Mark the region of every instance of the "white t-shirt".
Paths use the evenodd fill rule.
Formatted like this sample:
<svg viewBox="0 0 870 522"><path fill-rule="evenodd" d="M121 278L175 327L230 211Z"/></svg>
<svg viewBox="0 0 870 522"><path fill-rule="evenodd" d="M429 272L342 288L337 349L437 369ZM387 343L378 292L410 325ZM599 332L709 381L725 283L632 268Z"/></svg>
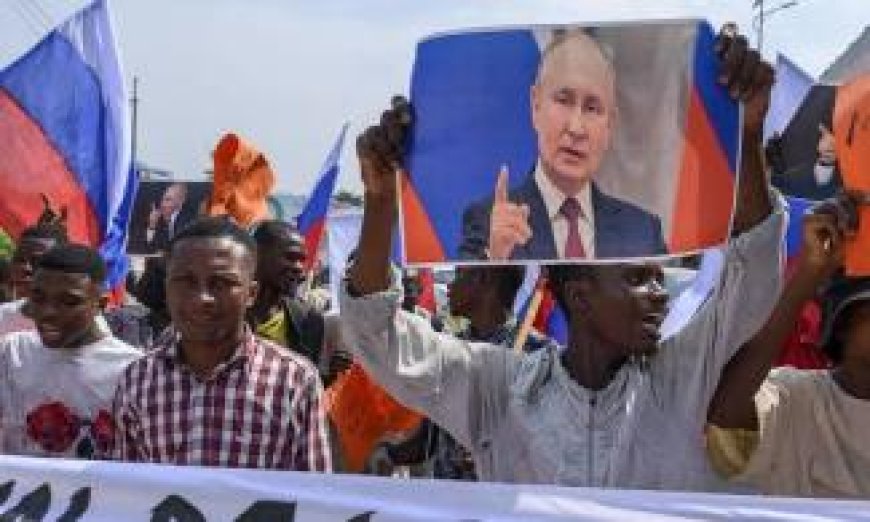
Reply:
<svg viewBox="0 0 870 522"><path fill-rule="evenodd" d="M22 309L26 300L20 299L13 301L0 304L0 336L4 336L10 333L22 331L32 331L36 329L33 321L22 313Z"/></svg>
<svg viewBox="0 0 870 522"><path fill-rule="evenodd" d="M110 413L115 388L122 373L129 364L142 355L140 351L110 336L88 345L74 349L53 349L45 346L36 332L16 332L0 338L0 453L6 454L76 458L98 458L107 455L113 430L113 423Z"/></svg>

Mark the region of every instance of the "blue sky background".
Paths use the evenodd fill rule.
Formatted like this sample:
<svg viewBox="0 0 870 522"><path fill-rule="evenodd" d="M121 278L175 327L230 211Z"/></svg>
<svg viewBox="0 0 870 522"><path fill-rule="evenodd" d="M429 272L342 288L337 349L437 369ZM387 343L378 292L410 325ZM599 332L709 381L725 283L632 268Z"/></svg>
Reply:
<svg viewBox="0 0 870 522"><path fill-rule="evenodd" d="M251 139L267 153L279 174L279 190L307 194L324 159L344 121L351 121L339 186L360 190L353 148L354 137L378 116L392 93L408 91L415 43L429 34L462 28L512 24L559 23L654 18L706 17L716 27L731 19L754 40L752 0L483 0L398 1L387 0L111 0L127 75L140 77L139 158L153 165L171 170L181 179L200 179L210 162L210 152L223 131L234 130ZM818 75L859 35L868 21L868 0L800 0L796 6L773 14L765 23L764 52L771 60L781 51L812 74ZM7 65L86 1L80 0L6 0L0 3L0 66ZM766 7L777 7L783 1L765 0Z"/></svg>

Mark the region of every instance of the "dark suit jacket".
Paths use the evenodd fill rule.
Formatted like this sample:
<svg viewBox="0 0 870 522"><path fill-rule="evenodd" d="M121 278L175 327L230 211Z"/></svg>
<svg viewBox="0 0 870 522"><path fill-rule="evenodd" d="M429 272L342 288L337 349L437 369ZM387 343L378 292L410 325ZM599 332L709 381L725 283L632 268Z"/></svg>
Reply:
<svg viewBox="0 0 870 522"><path fill-rule="evenodd" d="M285 316L286 334L289 344L288 348L308 358L315 366L319 365L322 350L325 326L323 315L312 306L297 299L288 298L281 301Z"/></svg>
<svg viewBox="0 0 870 522"><path fill-rule="evenodd" d="M666 254L667 250L662 234L660 218L632 204L605 194L593 183L591 198L594 211L595 237L595 258L619 258L640 257ZM531 173L523 184L509 193L511 202L527 204L531 213L529 218L532 236L528 243L515 248L510 259L517 260L544 259L557 259L558 255L551 225L543 198ZM463 215L462 239L459 250L460 259L478 259L488 246L490 215L493 199L489 198L474 203L467 207Z"/></svg>
<svg viewBox="0 0 870 522"><path fill-rule="evenodd" d="M153 237L151 241L147 243L150 252L167 251L171 238L169 232L167 221L161 215ZM185 208L182 208L175 220L174 232L177 233L196 217L195 213L189 211Z"/></svg>

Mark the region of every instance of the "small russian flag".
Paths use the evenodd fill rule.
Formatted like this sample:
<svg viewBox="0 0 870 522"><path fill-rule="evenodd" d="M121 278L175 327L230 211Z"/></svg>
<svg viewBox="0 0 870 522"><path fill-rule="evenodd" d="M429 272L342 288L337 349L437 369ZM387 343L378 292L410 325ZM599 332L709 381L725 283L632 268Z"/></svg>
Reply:
<svg viewBox="0 0 870 522"><path fill-rule="evenodd" d="M320 171L317 182L304 208L296 218L297 226L305 238L307 255L306 260L306 270L311 270L316 260L320 242L324 232L327 215L339 172L339 161L348 125L346 122L338 136Z"/></svg>

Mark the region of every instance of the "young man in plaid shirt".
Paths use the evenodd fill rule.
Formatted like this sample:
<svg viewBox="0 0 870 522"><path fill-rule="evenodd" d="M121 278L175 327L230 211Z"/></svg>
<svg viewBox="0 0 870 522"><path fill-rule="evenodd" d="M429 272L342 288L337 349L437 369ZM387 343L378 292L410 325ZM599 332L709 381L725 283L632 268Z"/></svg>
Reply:
<svg viewBox="0 0 870 522"><path fill-rule="evenodd" d="M178 233L170 243L167 261L167 304L174 328L159 340L154 350L128 368L118 386L114 406L117 425L115 454L119 460L193 465L323 471L331 471L332 466L322 401L322 386L315 368L303 358L255 336L245 324L245 314L257 295L255 242L247 233L225 218L202 218Z"/></svg>

